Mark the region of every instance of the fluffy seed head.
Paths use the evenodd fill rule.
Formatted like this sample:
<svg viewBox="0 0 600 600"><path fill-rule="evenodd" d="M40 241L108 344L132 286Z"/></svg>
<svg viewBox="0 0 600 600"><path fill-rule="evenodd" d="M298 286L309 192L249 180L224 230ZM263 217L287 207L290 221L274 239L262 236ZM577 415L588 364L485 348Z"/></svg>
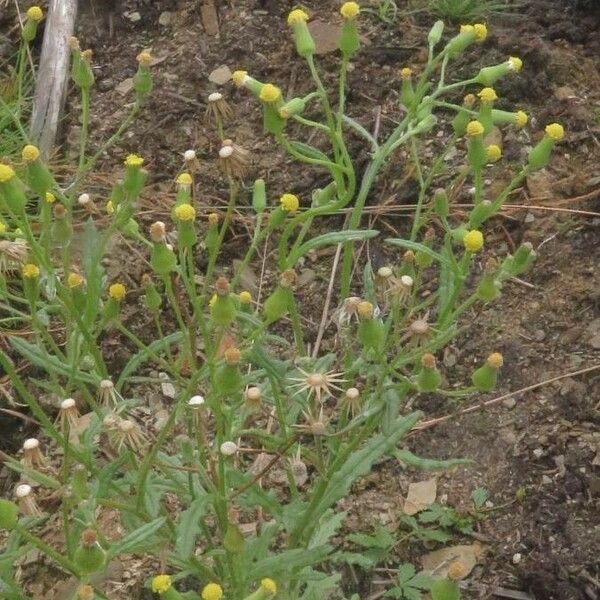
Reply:
<svg viewBox="0 0 600 600"><path fill-rule="evenodd" d="M436 364L435 358L433 354L427 353L426 353L421 356L421 365L426 369L434 369Z"/></svg>
<svg viewBox="0 0 600 600"><path fill-rule="evenodd" d="M22 499L28 496L32 493L32 488L30 485L26 484L19 484L15 489L15 494L18 499Z"/></svg>
<svg viewBox="0 0 600 600"><path fill-rule="evenodd" d="M359 391L356 387L352 387L347 389L345 393L346 397L350 400L356 400L359 396Z"/></svg>
<svg viewBox="0 0 600 600"><path fill-rule="evenodd" d="M187 163L196 159L196 152L193 150L186 150L184 153L184 159Z"/></svg>
<svg viewBox="0 0 600 600"><path fill-rule="evenodd" d="M31 162L35 161L39 158L40 154L39 150L36 146L28 144L22 150L22 159L26 162Z"/></svg>
<svg viewBox="0 0 600 600"><path fill-rule="evenodd" d="M72 398L67 398L61 402L60 409L66 411L74 408L76 404L75 400Z"/></svg>
<svg viewBox="0 0 600 600"><path fill-rule="evenodd" d="M77 200L79 205L84 207L90 204L90 197L88 193L83 193L81 194L80 194Z"/></svg>
<svg viewBox="0 0 600 600"><path fill-rule="evenodd" d="M214 92L210 94L209 93L208 100L210 102L217 102L223 99L223 95L219 92Z"/></svg>
<svg viewBox="0 0 600 600"><path fill-rule="evenodd" d="M34 438L27 438L23 444L23 449L26 450L32 450L38 448L40 444L38 439Z"/></svg>
<svg viewBox="0 0 600 600"><path fill-rule="evenodd" d="M390 277L393 273L392 269L388 266L383 266L378 269L377 273L379 277L386 279Z"/></svg>
<svg viewBox="0 0 600 600"><path fill-rule="evenodd" d="M221 444L220 449L221 454L225 456L233 456L237 452L238 448L237 444L232 441L226 441Z"/></svg>
<svg viewBox="0 0 600 600"><path fill-rule="evenodd" d="M188 401L188 405L192 408L198 408L204 404L205 400L203 396L199 395L196 395L191 397Z"/></svg>

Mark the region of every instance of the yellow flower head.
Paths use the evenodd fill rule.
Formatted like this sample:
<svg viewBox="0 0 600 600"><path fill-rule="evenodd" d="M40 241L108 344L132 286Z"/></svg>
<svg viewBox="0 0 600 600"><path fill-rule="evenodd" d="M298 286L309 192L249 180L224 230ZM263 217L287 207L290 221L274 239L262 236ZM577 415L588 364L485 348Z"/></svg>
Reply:
<svg viewBox="0 0 600 600"><path fill-rule="evenodd" d="M473 30L475 34L477 43L478 42L484 42L487 37L488 33L486 25L478 23L473 25Z"/></svg>
<svg viewBox="0 0 600 600"><path fill-rule="evenodd" d="M209 583L204 587L202 591L201 596L203 600L220 600L223 596L223 591L220 585L215 583Z"/></svg>
<svg viewBox="0 0 600 600"><path fill-rule="evenodd" d="M478 97L480 98L482 102L491 103L498 99L498 97L494 89L490 87L485 87L478 93Z"/></svg>
<svg viewBox="0 0 600 600"><path fill-rule="evenodd" d="M148 67L150 66L153 59L152 55L147 51L142 51L141 53L137 55L136 59L139 65L143 67Z"/></svg>
<svg viewBox="0 0 600 600"><path fill-rule="evenodd" d="M10 181L15 175L14 169L8 165L0 163L0 183L4 183Z"/></svg>
<svg viewBox="0 0 600 600"><path fill-rule="evenodd" d="M187 203L185 203L180 205L175 208L175 215L178 220L183 221L194 221L196 214L194 207Z"/></svg>
<svg viewBox="0 0 600 600"><path fill-rule="evenodd" d="M46 203L51 204L55 202L56 200L55 195L50 192L46 192L45 197L45 199Z"/></svg>
<svg viewBox="0 0 600 600"><path fill-rule="evenodd" d="M2 221L0 221L0 235L4 234L6 232L7 228L6 224Z"/></svg>
<svg viewBox="0 0 600 600"><path fill-rule="evenodd" d="M28 144L22 150L22 159L26 162L32 162L37 160L40 156L40 152L38 148L34 145Z"/></svg>
<svg viewBox="0 0 600 600"><path fill-rule="evenodd" d="M113 283L109 288L108 292L110 297L118 302L122 301L125 297L126 293L126 288L123 284L119 283Z"/></svg>
<svg viewBox="0 0 600 600"><path fill-rule="evenodd" d="M293 26L301 23L305 23L309 18L308 14L304 11L300 9L295 9L290 12L287 18L287 22L289 26Z"/></svg>
<svg viewBox="0 0 600 600"><path fill-rule="evenodd" d="M67 281L68 287L72 289L78 288L79 287L83 284L84 280L84 278L79 274L74 272L70 272L68 276Z"/></svg>
<svg viewBox="0 0 600 600"><path fill-rule="evenodd" d="M269 578L265 578L261 580L261 588L266 592L274 595L277 591L277 586L274 580L273 580Z"/></svg>
<svg viewBox="0 0 600 600"><path fill-rule="evenodd" d="M110 215L114 214L114 206L112 201L110 200L109 200L106 205L105 208L107 214Z"/></svg>
<svg viewBox="0 0 600 600"><path fill-rule="evenodd" d="M42 9L38 6L31 6L27 11L27 18L31 20L31 21L38 22L43 18L43 13Z"/></svg>
<svg viewBox="0 0 600 600"><path fill-rule="evenodd" d="M556 141L561 141L564 137L564 130L563 126L557 123L553 123L548 125L547 125L545 129L545 133L552 139Z"/></svg>
<svg viewBox="0 0 600 600"><path fill-rule="evenodd" d="M502 154L501 148L497 144L494 144L487 146L486 151L487 157L490 162L496 162L501 158Z"/></svg>
<svg viewBox="0 0 600 600"><path fill-rule="evenodd" d="M135 168L139 168L144 164L144 159L138 155L134 154L129 154L124 161L124 165L127 167Z"/></svg>
<svg viewBox="0 0 600 600"><path fill-rule="evenodd" d="M482 135L484 131L483 125L477 120L474 120L469 122L466 129L467 135L473 137L473 136Z"/></svg>
<svg viewBox="0 0 600 600"><path fill-rule="evenodd" d="M503 363L503 357L501 353L495 352L488 356L487 360L486 361L489 366L495 369L499 369L502 367Z"/></svg>
<svg viewBox="0 0 600 600"><path fill-rule="evenodd" d="M241 304L243 305L247 305L251 303L252 301L252 296L250 292L248 291L241 291L239 295L239 299Z"/></svg>
<svg viewBox="0 0 600 600"><path fill-rule="evenodd" d="M283 210L288 212L293 213L297 211L299 207L299 200L297 196L293 194L286 193L281 196L280 201L280 205Z"/></svg>
<svg viewBox="0 0 600 600"><path fill-rule="evenodd" d="M191 185L193 181L192 176L188 173L182 173L176 178L176 183L180 185Z"/></svg>
<svg viewBox="0 0 600 600"><path fill-rule="evenodd" d="M525 126L527 124L528 120L528 116L524 111L520 110L515 113L515 123L517 127L517 128L521 128Z"/></svg>
<svg viewBox="0 0 600 600"><path fill-rule="evenodd" d="M364 319L369 319L373 318L374 312L374 307L372 303L367 301L360 301L357 306L357 312L359 316Z"/></svg>
<svg viewBox="0 0 600 600"><path fill-rule="evenodd" d="M232 75L231 78L235 85L239 87L241 87L244 83L247 76L248 76L247 71L243 70L235 70Z"/></svg>
<svg viewBox="0 0 600 600"><path fill-rule="evenodd" d="M514 57L510 56L508 60L509 65L510 69L518 73L519 72L521 71L523 63L522 59L518 57Z"/></svg>
<svg viewBox="0 0 600 600"><path fill-rule="evenodd" d="M400 70L400 74L402 79L410 79L412 75L412 69L408 67L405 67Z"/></svg>
<svg viewBox="0 0 600 600"><path fill-rule="evenodd" d="M279 88L272 84L268 83L262 86L260 93L260 99L265 102L269 103L273 103L277 101L281 96L281 92Z"/></svg>
<svg viewBox="0 0 600 600"><path fill-rule="evenodd" d="M216 293L215 294L214 293L209 301L209 307L211 307L211 308L216 304L218 297Z"/></svg>
<svg viewBox="0 0 600 600"><path fill-rule="evenodd" d="M468 252L474 253L479 251L483 247L484 241L483 235L480 231L476 230L471 230L464 236L463 240L463 244L465 248Z"/></svg>
<svg viewBox="0 0 600 600"><path fill-rule="evenodd" d="M360 12L360 6L355 2L345 2L340 9L340 13L344 19L354 19Z"/></svg>
<svg viewBox="0 0 600 600"><path fill-rule="evenodd" d="M151 586L152 592L162 594L166 592L170 588L172 584L170 575L163 574L157 576L152 579Z"/></svg>
<svg viewBox="0 0 600 600"><path fill-rule="evenodd" d="M465 24L460 26L460 33L474 32L474 26L469 24Z"/></svg>
<svg viewBox="0 0 600 600"><path fill-rule="evenodd" d="M32 263L28 263L23 266L22 270L22 274L23 278L30 279L34 279L38 278L40 274L40 270L38 266Z"/></svg>

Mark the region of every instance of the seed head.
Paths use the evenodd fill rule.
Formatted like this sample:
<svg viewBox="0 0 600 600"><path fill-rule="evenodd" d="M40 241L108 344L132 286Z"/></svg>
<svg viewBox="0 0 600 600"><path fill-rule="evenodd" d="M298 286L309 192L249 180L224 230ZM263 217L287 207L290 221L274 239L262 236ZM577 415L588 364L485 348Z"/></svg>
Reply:
<svg viewBox="0 0 600 600"><path fill-rule="evenodd" d="M188 406L193 409L197 409L202 406L205 402L205 400L203 396L199 395L193 395L188 401Z"/></svg>
<svg viewBox="0 0 600 600"><path fill-rule="evenodd" d="M78 198L77 200L79 205L84 207L90 204L90 195L86 193L82 193Z"/></svg>
<svg viewBox="0 0 600 600"><path fill-rule="evenodd" d="M244 396L245 402L248 407L254 409L259 408L261 404L261 390L257 387L248 387L245 391Z"/></svg>
<svg viewBox="0 0 600 600"><path fill-rule="evenodd" d="M194 150L190 149L191 150L186 150L184 153L184 159L186 162L190 162L195 160L196 158L196 153Z"/></svg>
<svg viewBox="0 0 600 600"><path fill-rule="evenodd" d="M77 594L78 600L94 600L94 595L95 595L93 587L90 585L85 584L78 587Z"/></svg>
<svg viewBox="0 0 600 600"><path fill-rule="evenodd" d="M15 489L15 494L21 513L25 516L30 516L34 517L41 516L42 512L37 503L31 486L27 484L19 484Z"/></svg>
<svg viewBox="0 0 600 600"><path fill-rule="evenodd" d="M164 242L166 235L166 228L164 222L156 221L150 227L150 236L153 242L157 243Z"/></svg>
<svg viewBox="0 0 600 600"><path fill-rule="evenodd" d="M503 363L503 357L501 353L495 352L488 356L487 360L486 361L488 365L494 369L499 369L502 367Z"/></svg>
<svg viewBox="0 0 600 600"><path fill-rule="evenodd" d="M436 363L434 355L433 355L429 353L426 353L421 356L421 364L425 369L429 369L430 370L435 368Z"/></svg>
<svg viewBox="0 0 600 600"><path fill-rule="evenodd" d="M233 456L238 451L238 447L236 443L232 441L226 441L221 444L220 449L220 453L225 456Z"/></svg>
<svg viewBox="0 0 600 600"><path fill-rule="evenodd" d="M226 349L224 353L224 358L226 362L229 366L234 366L238 365L241 359L241 353L239 349L235 347L231 347Z"/></svg>
<svg viewBox="0 0 600 600"><path fill-rule="evenodd" d="M374 307L372 303L367 301L361 301L357 307L357 312L360 318L365 319L369 319L373 318L374 312Z"/></svg>
<svg viewBox="0 0 600 600"><path fill-rule="evenodd" d="M33 467L42 467L46 465L46 460L40 449L40 443L38 439L34 438L28 438L23 444L23 462L26 466Z"/></svg>
<svg viewBox="0 0 600 600"><path fill-rule="evenodd" d="M462 562L458 561L453 561L448 568L448 577L452 580L456 581L462 579L467 575L467 571L465 567Z"/></svg>

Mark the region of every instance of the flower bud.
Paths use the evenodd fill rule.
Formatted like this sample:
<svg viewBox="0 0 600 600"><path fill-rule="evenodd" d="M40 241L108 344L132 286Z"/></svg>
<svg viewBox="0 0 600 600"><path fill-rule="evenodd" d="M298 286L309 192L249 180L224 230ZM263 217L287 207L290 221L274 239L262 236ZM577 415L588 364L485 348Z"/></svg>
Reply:
<svg viewBox="0 0 600 600"><path fill-rule="evenodd" d="M503 363L503 356L499 353L492 353L487 359L483 366L477 369L472 376L472 382L476 389L481 392L490 392L496 387L498 376L498 372Z"/></svg>
<svg viewBox="0 0 600 600"><path fill-rule="evenodd" d="M297 8L289 13L287 21L289 26L293 29L297 52L299 56L305 58L315 53L315 44L307 25L308 16L307 13Z"/></svg>
<svg viewBox="0 0 600 600"><path fill-rule="evenodd" d="M435 212L440 218L444 219L448 217L449 211L448 196L447 198L446 190L442 188L438 188L434 193L433 203Z"/></svg>
<svg viewBox="0 0 600 600"><path fill-rule="evenodd" d="M139 102L143 102L152 90L153 85L149 67L151 63L152 59L151 55L147 52L142 52L137 57L138 65L138 69L133 79L136 95Z"/></svg>
<svg viewBox="0 0 600 600"><path fill-rule="evenodd" d="M258 214L262 214L266 207L266 198L265 181L262 179L258 179L254 181L252 201L254 211Z"/></svg>
<svg viewBox="0 0 600 600"><path fill-rule="evenodd" d="M428 34L428 43L431 48L435 47L441 39L443 33L444 27L444 21L439 20L434 23Z"/></svg>
<svg viewBox="0 0 600 600"><path fill-rule="evenodd" d="M85 529L82 534L79 547L75 550L74 561L82 574L89 575L101 570L105 565L106 554L97 541L97 533L92 529Z"/></svg>
<svg viewBox="0 0 600 600"><path fill-rule="evenodd" d="M0 163L0 202L5 204L9 211L19 215L23 213L26 204L25 187L21 181L16 175L11 166Z"/></svg>
<svg viewBox="0 0 600 600"><path fill-rule="evenodd" d="M347 2L341 7L340 12L344 20L340 36L338 42L338 46L347 60L351 58L361 46L356 24L356 18L361 10L356 2Z"/></svg>
<svg viewBox="0 0 600 600"><path fill-rule="evenodd" d="M460 33L451 39L447 44L444 51L448 56L453 57L457 56L476 41L477 37L475 32L473 26L469 25L467 26L462 26Z"/></svg>
<svg viewBox="0 0 600 600"><path fill-rule="evenodd" d="M419 392L428 393L435 391L440 387L442 380L441 374L437 368L435 358L432 354L427 353L422 355L421 360L421 368L417 376L416 384Z"/></svg>

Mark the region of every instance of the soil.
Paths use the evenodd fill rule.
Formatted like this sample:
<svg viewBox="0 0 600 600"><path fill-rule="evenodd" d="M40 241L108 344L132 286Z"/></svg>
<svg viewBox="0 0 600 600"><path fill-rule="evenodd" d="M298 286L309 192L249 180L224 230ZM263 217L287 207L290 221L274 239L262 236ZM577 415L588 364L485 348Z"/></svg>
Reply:
<svg viewBox="0 0 600 600"><path fill-rule="evenodd" d="M524 58L523 72L499 83L500 108L520 107L531 115L532 133L553 120L564 124L569 134L545 171L511 196L512 208L494 221L485 234L500 257L522 241L532 242L539 257L533 270L522 280L507 283L501 300L465 320L469 331L445 352L445 377L451 382L464 382L483 355L496 350L506 357L499 395L600 364L600 168L597 158L600 147L600 2L524 0L514 7L515 16L493 16L484 48L458 60L456 77L514 55ZM88 1L81 6L77 31L84 47L93 48L96 80L91 129L95 148L126 115L133 95L120 92L117 86L136 71L135 55L148 48L156 58L153 94L122 143L102 159L101 170L108 175L90 181L90 192L100 199L106 191L113 169L129 151L144 155L153 179L143 205L146 222L167 217L172 179L183 166L182 152L194 147L200 160L198 196L206 214L226 203L227 189L215 166L217 140L203 124L207 95L216 89L225 92L236 114L228 127L237 142L253 153L248 182L264 176L272 199L289 190L308 202L313 189L326 182L321 172L300 167L262 133L261 116L253 100L229 84L219 86L208 81L217 67L245 68L260 80L278 82L287 98L309 90L309 76L296 57L283 23L294 3L276 0L234 0L218 5L218 35L206 35L198 2L189 0ZM415 453L434 458L469 457L475 463L438 476L438 494L458 510L467 511L471 492L481 485L489 491L488 518L478 523L476 538L486 547L485 555L470 576L464 598L519 597L501 594L502 590L518 590L538 600L598 600L600 588L600 371L589 371L526 391L467 415L456 414L463 405L431 396L416 400L429 419L453 413L453 418L412 436L407 444ZM349 76L349 113L371 131L378 126L382 139L398 115L399 68L408 64L418 70L424 59L422 47L433 18L425 14L403 16L404 2L397 2L401 14L394 26L367 15L361 23L364 45ZM347 506L350 527L396 522L409 483L427 478L388 460L360 484ZM405 232L411 213L394 207L413 203L417 193L405 155L397 156L367 202L372 209L363 224L397 236ZM333 258L325 253L308 265L301 299L317 329ZM245 215L249 189L243 193L221 268L226 273L229 260L239 257L249 240ZM134 290L147 267L138 254L120 245L107 268L116 276L126 260L129 283ZM506 181L509 164L522 158L528 135L508 132L503 139L505 161L489 177ZM360 249L359 263L369 257L376 268L399 259L376 240ZM312 15L329 21L339 3L328 0L303 3ZM17 449L28 432L19 420L6 422L13 434L2 444L7 452ZM366 573L360 580L360 598L377 598L384 588ZM77 134L76 98L70 95L65 150ZM125 343L108 340L116 372L130 350ZM398 550L398 559L417 563L426 548L415 544ZM143 337L146 324L131 299L128 324ZM448 128L440 127L441 136L420 149L425 161L442 145ZM333 72L338 58L334 52L319 57L325 71ZM456 196L455 214L468 198L468 189ZM275 277L268 257L264 279L269 286ZM121 598L137 587L133 585L110 597ZM341 227L342 221L323 223L323 228ZM469 405L489 398L475 397L465 401ZM365 160L354 141L358 163Z"/></svg>

